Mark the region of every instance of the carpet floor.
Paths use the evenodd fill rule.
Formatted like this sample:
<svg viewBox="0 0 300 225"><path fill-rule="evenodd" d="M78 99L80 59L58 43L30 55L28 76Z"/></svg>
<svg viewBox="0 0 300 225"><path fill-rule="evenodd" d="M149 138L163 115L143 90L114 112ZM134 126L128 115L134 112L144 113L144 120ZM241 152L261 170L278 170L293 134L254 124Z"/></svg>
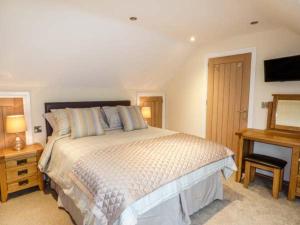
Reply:
<svg viewBox="0 0 300 225"><path fill-rule="evenodd" d="M199 225L203 224L208 225L294 225L300 225L300 198L293 202L286 201L286 188L280 195L278 200L273 199L271 195L271 182L262 178L258 178L251 184L248 189L243 188L242 184L237 183L232 180L224 181L224 201L217 200L208 206L191 216L192 221L192 225ZM17 195L12 195L8 202L0 205L0 225L72 225L73 223L68 213L62 209L58 208L53 193L45 194L40 191L30 190Z"/></svg>

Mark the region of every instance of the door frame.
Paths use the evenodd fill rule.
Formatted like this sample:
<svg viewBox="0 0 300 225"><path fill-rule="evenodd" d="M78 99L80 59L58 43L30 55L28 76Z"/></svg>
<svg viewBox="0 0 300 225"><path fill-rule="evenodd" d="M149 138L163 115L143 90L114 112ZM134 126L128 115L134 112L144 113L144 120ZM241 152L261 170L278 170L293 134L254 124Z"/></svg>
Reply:
<svg viewBox="0 0 300 225"><path fill-rule="evenodd" d="M215 52L207 54L205 57L205 67L204 65L205 71L204 70L206 87L205 98L207 103L208 81L208 63L210 58L214 58L228 56L236 55L240 54L251 53L251 65L250 78L249 97L248 116L247 127L249 128L253 128L253 124L254 102L255 85L256 69L256 47L250 47L252 48L247 48L235 50L219 52ZM202 132L202 133L205 139L206 135L206 120L207 104L205 106L204 117L202 123L204 124Z"/></svg>
<svg viewBox="0 0 300 225"><path fill-rule="evenodd" d="M164 130L165 126L165 113L166 109L165 104L166 106L165 97L165 93L161 92L137 92L136 97L136 104L138 105L140 104L140 100L139 98L143 96L148 97L158 96L162 97L163 101L162 106L162 127Z"/></svg>
<svg viewBox="0 0 300 225"><path fill-rule="evenodd" d="M23 100L24 115L26 120L27 131L26 132L26 144L32 144L33 142L33 132L32 125L31 110L30 93L28 92L20 92L2 91L4 92L0 92L0 98L22 98Z"/></svg>

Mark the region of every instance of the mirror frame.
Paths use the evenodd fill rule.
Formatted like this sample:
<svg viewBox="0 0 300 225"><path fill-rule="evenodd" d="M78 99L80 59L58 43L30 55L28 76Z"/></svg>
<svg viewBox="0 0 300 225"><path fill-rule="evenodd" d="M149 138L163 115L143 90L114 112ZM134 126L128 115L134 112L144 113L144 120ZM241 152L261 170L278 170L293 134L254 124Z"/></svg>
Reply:
<svg viewBox="0 0 300 225"><path fill-rule="evenodd" d="M277 130L290 131L296 132L300 132L300 127L289 126L281 125L276 125L276 114L278 102L278 100L299 100L300 102L300 94L273 94L273 102L270 102L268 108L269 109L268 116L268 128Z"/></svg>

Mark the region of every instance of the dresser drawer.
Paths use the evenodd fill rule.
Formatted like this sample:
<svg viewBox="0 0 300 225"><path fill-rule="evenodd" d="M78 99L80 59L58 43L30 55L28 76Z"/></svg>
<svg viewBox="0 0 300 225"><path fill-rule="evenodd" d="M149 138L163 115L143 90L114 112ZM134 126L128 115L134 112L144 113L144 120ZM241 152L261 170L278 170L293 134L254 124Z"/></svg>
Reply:
<svg viewBox="0 0 300 225"><path fill-rule="evenodd" d="M32 163L34 164L28 164L24 166L14 167L16 168L10 168L6 170L7 182L7 183L11 183L11 182L19 180L23 178L28 177L35 175L37 175L37 167L36 163Z"/></svg>
<svg viewBox="0 0 300 225"><path fill-rule="evenodd" d="M38 184L38 180L36 175L31 177L30 177L19 180L19 181L8 184L8 193L10 193L25 189L39 185Z"/></svg>
<svg viewBox="0 0 300 225"><path fill-rule="evenodd" d="M22 158L14 159L6 161L6 168L11 168L15 167L24 166L30 164L35 163L37 160L36 156L29 156L31 157L26 157Z"/></svg>

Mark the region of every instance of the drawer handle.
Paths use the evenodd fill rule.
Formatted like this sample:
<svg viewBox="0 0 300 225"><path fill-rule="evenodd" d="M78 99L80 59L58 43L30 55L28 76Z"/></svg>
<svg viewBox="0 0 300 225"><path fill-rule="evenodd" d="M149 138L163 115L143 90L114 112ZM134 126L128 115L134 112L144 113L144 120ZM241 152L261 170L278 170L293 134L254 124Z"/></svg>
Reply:
<svg viewBox="0 0 300 225"><path fill-rule="evenodd" d="M21 160L17 160L17 164L18 166L21 165L27 164L27 159L23 159Z"/></svg>
<svg viewBox="0 0 300 225"><path fill-rule="evenodd" d="M27 185L29 182L28 180L26 180L18 182L19 186Z"/></svg>
<svg viewBox="0 0 300 225"><path fill-rule="evenodd" d="M24 175L28 173L28 169L26 169L18 171L18 176L20 176Z"/></svg>

